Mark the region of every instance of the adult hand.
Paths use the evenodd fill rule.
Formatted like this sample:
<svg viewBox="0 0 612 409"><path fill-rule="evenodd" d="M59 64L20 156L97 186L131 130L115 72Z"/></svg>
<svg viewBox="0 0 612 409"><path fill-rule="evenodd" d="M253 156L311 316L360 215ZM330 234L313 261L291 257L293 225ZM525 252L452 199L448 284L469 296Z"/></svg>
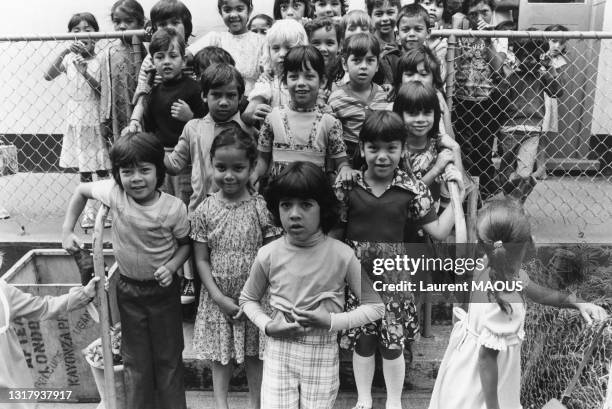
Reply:
<svg viewBox="0 0 612 409"><path fill-rule="evenodd" d="M73 254L80 250L84 248L84 244L83 243L74 232L72 232L66 235L63 235L62 240L62 246L68 253Z"/></svg>

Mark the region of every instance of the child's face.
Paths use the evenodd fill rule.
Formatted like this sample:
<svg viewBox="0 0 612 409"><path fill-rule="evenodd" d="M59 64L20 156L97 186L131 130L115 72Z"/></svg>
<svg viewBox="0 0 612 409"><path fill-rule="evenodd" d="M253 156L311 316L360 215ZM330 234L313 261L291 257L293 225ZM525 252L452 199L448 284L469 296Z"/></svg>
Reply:
<svg viewBox="0 0 612 409"><path fill-rule="evenodd" d="M468 18L472 26L472 28L476 28L480 19L484 20L485 23L490 24L492 17L492 11L489 5L485 2L481 2L469 8L468 13Z"/></svg>
<svg viewBox="0 0 612 409"><path fill-rule="evenodd" d="M232 82L233 83L210 89L204 100L208 104L209 112L215 122L227 122L236 114L241 96L236 83Z"/></svg>
<svg viewBox="0 0 612 409"><path fill-rule="evenodd" d="M157 29L168 28L174 28L185 40L185 28L182 19L178 17L172 17L167 19L159 21L155 25Z"/></svg>
<svg viewBox="0 0 612 409"><path fill-rule="evenodd" d="M376 31L382 35L391 35L394 31L398 13L398 8L395 6L388 3L390 2L385 2L380 6L373 8L371 18Z"/></svg>
<svg viewBox="0 0 612 409"><path fill-rule="evenodd" d="M240 0L226 0L221 8L221 16L225 24L232 34L244 34L247 30L247 25L250 14L250 10L246 4Z"/></svg>
<svg viewBox="0 0 612 409"><path fill-rule="evenodd" d="M322 80L317 72L311 67L309 63L305 63L305 66L300 71L289 71L287 74L287 88L293 103L300 108L311 108L315 106L319 90L322 84Z"/></svg>
<svg viewBox="0 0 612 409"><path fill-rule="evenodd" d="M293 19L299 22L301 22L304 17L308 17L305 15L306 11L306 4L302 1L294 0L290 0L285 2L280 5L280 10L282 19Z"/></svg>
<svg viewBox="0 0 612 409"><path fill-rule="evenodd" d="M314 4L314 11L315 17L342 17L342 7L341 0L317 0Z"/></svg>
<svg viewBox="0 0 612 409"><path fill-rule="evenodd" d="M182 75L182 69L184 66L185 60L184 55L181 54L177 38L175 38L166 51L161 50L153 54L152 58L157 72L161 77L163 82L178 78Z"/></svg>
<svg viewBox="0 0 612 409"><path fill-rule="evenodd" d="M374 76L378 68L378 58L370 50L364 57L358 57L353 54L349 55L346 61L346 65L345 70L348 72L350 81L358 85L362 85L371 84Z"/></svg>
<svg viewBox="0 0 612 409"><path fill-rule="evenodd" d="M559 39L549 39L548 42L549 48L549 52L552 57L555 57L561 55L563 49L564 43Z"/></svg>
<svg viewBox="0 0 612 409"><path fill-rule="evenodd" d="M334 62L337 56L339 49L336 30L334 28L328 29L327 27L323 27L312 32L310 39L309 38L310 44L319 50L324 58L326 67L329 67L329 64Z"/></svg>
<svg viewBox="0 0 612 409"><path fill-rule="evenodd" d="M266 21L266 20L260 18L256 18L251 22L251 26L250 31L254 32L258 34L266 35L267 31L270 27Z"/></svg>
<svg viewBox="0 0 612 409"><path fill-rule="evenodd" d="M120 8L117 8L113 13L112 17L112 21L115 31L134 30L140 28L140 24L139 24L138 20L128 14Z"/></svg>
<svg viewBox="0 0 612 409"><path fill-rule="evenodd" d="M83 33L96 32L95 28L90 25L86 20L81 20L78 25L74 26L71 30L72 33ZM83 44L85 48L84 57L93 56L95 51L95 40L91 39L81 39L77 41L79 41Z"/></svg>
<svg viewBox="0 0 612 409"><path fill-rule="evenodd" d="M416 17L402 17L398 25L398 38L400 45L405 52L424 44L428 37L428 31L426 22L420 17L414 16Z"/></svg>
<svg viewBox="0 0 612 409"><path fill-rule="evenodd" d="M409 137L421 138L425 138L429 133L433 127L434 123L434 110L429 110L427 111L422 111L415 113L404 112L403 117L406 128L408 132Z"/></svg>
<svg viewBox="0 0 612 409"><path fill-rule="evenodd" d="M139 162L130 167L120 167L119 172L121 183L126 194L130 197L137 203L141 205L150 205L156 202L157 196L156 192L157 180L157 174L156 167L153 163L147 162Z"/></svg>
<svg viewBox="0 0 612 409"><path fill-rule="evenodd" d="M400 162L402 153L402 142L399 140L389 142L385 142L381 140L370 142L360 143L360 148L361 154L367 165L367 175L372 179L380 181L387 181L393 178L395 170L398 166Z"/></svg>
<svg viewBox="0 0 612 409"><path fill-rule="evenodd" d="M281 72L283 67L284 59L287 54L292 47L292 45L288 43L284 42L285 43L279 42L272 42L269 46L271 63L274 69L277 73Z"/></svg>
<svg viewBox="0 0 612 409"><path fill-rule="evenodd" d="M244 194L248 181L253 169L244 149L241 149L233 144L216 149L212 162L213 170L213 180L227 198L238 198Z"/></svg>
<svg viewBox="0 0 612 409"><path fill-rule="evenodd" d="M306 241L320 230L320 207L317 201L313 199L289 198L284 198L279 201L279 214L281 223L283 228L292 239L298 241Z"/></svg>
<svg viewBox="0 0 612 409"><path fill-rule="evenodd" d="M417 66L417 71L408 70L403 72L402 79L402 84L404 84L413 81L420 82L426 85L433 87L433 74L425 68L425 62L420 62Z"/></svg>
<svg viewBox="0 0 612 409"><path fill-rule="evenodd" d="M367 25L360 25L352 23L347 26L345 33L344 40L348 39L350 36L361 33L369 33L371 28Z"/></svg>
<svg viewBox="0 0 612 409"><path fill-rule="evenodd" d="M430 26L436 26L441 23L442 15L444 11L442 4L439 0L422 0L420 4L428 11L430 19Z"/></svg>

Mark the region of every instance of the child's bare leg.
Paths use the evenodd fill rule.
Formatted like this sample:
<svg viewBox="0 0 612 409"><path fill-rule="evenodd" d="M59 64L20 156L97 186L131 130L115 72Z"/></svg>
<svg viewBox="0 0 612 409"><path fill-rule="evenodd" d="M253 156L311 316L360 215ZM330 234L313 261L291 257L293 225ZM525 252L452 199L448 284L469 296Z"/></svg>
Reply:
<svg viewBox="0 0 612 409"><path fill-rule="evenodd" d="M375 368L375 353L377 345L377 337L374 335L362 335L358 338L355 350L353 354L353 369L355 381L358 393L358 404L362 404L366 408L372 408L372 396L371 391Z"/></svg>
<svg viewBox="0 0 612 409"><path fill-rule="evenodd" d="M405 376L405 362L403 353L403 349L393 349L381 348L381 353L383 360L383 372L387 393L386 409L402 409L401 400L403 387Z"/></svg>
<svg viewBox="0 0 612 409"><path fill-rule="evenodd" d="M230 362L226 366L218 362L213 362L212 367L213 391L216 409L229 409L227 398L228 398L228 392L233 366Z"/></svg>
<svg viewBox="0 0 612 409"><path fill-rule="evenodd" d="M262 375L263 362L257 357L246 357L246 363L245 367L248 385L249 387L250 409L260 409L260 403Z"/></svg>

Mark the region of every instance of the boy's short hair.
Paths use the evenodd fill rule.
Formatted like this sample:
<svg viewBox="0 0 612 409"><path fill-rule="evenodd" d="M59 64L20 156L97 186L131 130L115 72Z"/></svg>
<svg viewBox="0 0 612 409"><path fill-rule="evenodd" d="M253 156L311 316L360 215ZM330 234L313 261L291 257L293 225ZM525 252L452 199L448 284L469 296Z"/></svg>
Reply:
<svg viewBox="0 0 612 409"><path fill-rule="evenodd" d="M194 58L194 72L199 79L206 69L213 64L223 63L235 66L235 61L231 55L225 49L214 46L207 46L197 53Z"/></svg>
<svg viewBox="0 0 612 409"><path fill-rule="evenodd" d="M359 135L359 141L362 145L367 142L373 142L377 141L390 142L399 140L404 146L406 139L406 130L402 118L396 113L392 111L380 110L378 111L373 111L367 115Z"/></svg>
<svg viewBox="0 0 612 409"><path fill-rule="evenodd" d="M150 12L150 17L154 31L157 31L157 26L158 22L177 17L181 19L185 30L185 42L191 36L193 28L191 11L180 1L174 0L159 0L152 8Z"/></svg>
<svg viewBox="0 0 612 409"><path fill-rule="evenodd" d="M311 37L314 32L320 29L324 29L327 31L335 30L337 43L341 45L342 36L339 24L330 18L326 17L321 18L316 18L304 24L304 27L308 37L309 41Z"/></svg>
<svg viewBox="0 0 612 409"><path fill-rule="evenodd" d="M351 54L359 58L364 57L368 52L372 52L379 59L381 49L380 48L380 44L377 38L371 33L358 33L346 39L343 45L343 51L344 59L346 62Z"/></svg>
<svg viewBox="0 0 612 409"><path fill-rule="evenodd" d="M248 8L249 12L250 13L253 9L253 5L252 0L239 0ZM219 13L221 13L221 10L223 6L226 2L228 0L218 0L217 6L218 8Z"/></svg>
<svg viewBox="0 0 612 409"><path fill-rule="evenodd" d="M315 200L318 204L320 208L320 223L323 233L327 233L334 227L338 220L339 216L339 203L326 175L319 167L310 162L304 162L298 161L290 164L277 176L271 180L264 194L268 208L272 214L276 225L282 227L280 219L279 204L282 199L298 198L308 200Z"/></svg>
<svg viewBox="0 0 612 409"><path fill-rule="evenodd" d="M168 27L161 29L157 30L153 35L149 47L149 52L151 56L158 52L163 51L167 51L176 39L178 45L181 56L184 57L186 45L184 40L180 34L174 28Z"/></svg>
<svg viewBox="0 0 612 409"><path fill-rule="evenodd" d="M109 153L112 166L112 174L116 183L123 189L120 176L120 168L123 168L135 166L138 162L148 162L154 164L156 171L157 181L156 188L160 188L163 184L166 171L164 164L164 157L165 153L163 144L154 134L145 132L139 132L137 133L129 133L116 140Z"/></svg>
<svg viewBox="0 0 612 409"><path fill-rule="evenodd" d="M275 0L273 7L273 15L275 20L283 20L282 16L280 8L281 8L281 5L290 3L290 0ZM310 0L294 0L294 2L297 1L303 2L305 6L304 17L310 17L312 12L313 12L313 8Z"/></svg>
<svg viewBox="0 0 612 409"><path fill-rule="evenodd" d="M243 78L239 71L232 65L220 63L221 64L213 64L206 69L202 75L201 82L202 93L205 97L211 89L225 86L234 82L236 83L238 93L240 98L244 95L245 89L245 83Z"/></svg>
<svg viewBox="0 0 612 409"><path fill-rule="evenodd" d="M431 25L428 11L424 7L417 3L413 3L404 6L401 8L395 24L399 27L401 19L406 17L409 18L413 17L422 18L425 24L428 31L431 29Z"/></svg>
<svg viewBox="0 0 612 409"><path fill-rule="evenodd" d="M387 3L391 6L395 6L398 10L402 7L401 5L401 1L399 0L366 0L366 7L368 15L372 16L373 9L378 7L382 7Z"/></svg>
<svg viewBox="0 0 612 409"><path fill-rule="evenodd" d="M342 39L344 39L346 33L346 29L351 25L362 26L366 26L369 28L369 32L374 32L374 27L370 17L365 11L361 10L352 10L343 16L339 24L340 34Z"/></svg>

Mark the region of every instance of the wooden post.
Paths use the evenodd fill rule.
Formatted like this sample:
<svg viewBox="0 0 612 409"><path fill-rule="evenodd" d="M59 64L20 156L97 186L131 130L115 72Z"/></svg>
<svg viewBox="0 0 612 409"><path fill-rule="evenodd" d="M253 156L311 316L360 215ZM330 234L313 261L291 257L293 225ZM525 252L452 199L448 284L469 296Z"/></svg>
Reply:
<svg viewBox="0 0 612 409"><path fill-rule="evenodd" d="M106 278L104 265L103 244L104 222L107 216L109 209L106 205L102 205L97 215L94 227L93 240L93 249L94 267L95 275L100 278L97 287L97 295L100 301L101 329L101 337L103 353L105 388L106 397L104 397L106 409L116 409L117 404L112 352L111 348L110 325L111 327L108 298L106 291Z"/></svg>

